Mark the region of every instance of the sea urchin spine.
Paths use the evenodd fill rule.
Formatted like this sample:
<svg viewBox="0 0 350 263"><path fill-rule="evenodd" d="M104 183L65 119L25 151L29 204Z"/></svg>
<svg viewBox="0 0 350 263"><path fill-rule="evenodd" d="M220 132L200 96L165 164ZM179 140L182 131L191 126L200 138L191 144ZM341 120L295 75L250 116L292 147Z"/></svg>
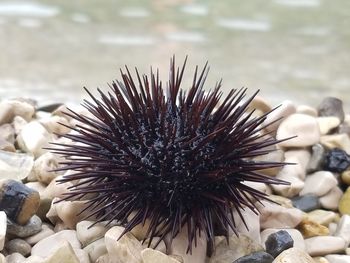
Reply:
<svg viewBox="0 0 350 263"><path fill-rule="evenodd" d="M83 105L94 117L87 117L71 110L66 114L81 123L72 128L75 132L63 136L72 140L72 144L57 144L52 151L66 157L60 170L73 170L74 172L64 176L61 182L73 181L74 185L63 200L85 200L89 217L94 216L98 222L116 220L125 227L124 234L136 226L150 220L145 239L149 238L160 237L159 242L167 237L172 240L186 224L188 233L188 251L190 251L198 233L206 236L209 245L214 243L214 222L218 223L228 237L230 229L235 232L236 225L233 214L237 212L244 222L240 209L247 208L257 212L255 202L267 198L266 194L247 186L244 182L256 182L268 184L285 184L286 182L258 173L262 169L284 166L281 162L254 161L254 157L270 153L272 146L279 142L264 132L267 113L259 117L253 117L253 111L248 111L248 106L257 93L244 101L246 89L233 90L220 102L222 95L220 90L221 82L217 83L213 90L206 93L203 88L208 72L207 63L200 73L196 67L192 85L186 93L180 87L185 68L186 60L181 69L176 67L174 57L171 61L169 79L164 90L158 72L151 71L151 76L140 75L136 68L136 81L131 75L127 67L125 72L121 71L122 81L112 82L111 92L105 93L98 89L99 99L86 90L92 99L92 102L85 100Z"/></svg>

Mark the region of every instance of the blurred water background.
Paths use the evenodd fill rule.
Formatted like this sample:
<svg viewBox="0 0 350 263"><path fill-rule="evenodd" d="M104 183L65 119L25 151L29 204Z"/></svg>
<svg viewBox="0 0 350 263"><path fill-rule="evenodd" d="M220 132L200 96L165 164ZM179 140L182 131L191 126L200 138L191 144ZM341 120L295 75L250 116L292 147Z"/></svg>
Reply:
<svg viewBox="0 0 350 263"><path fill-rule="evenodd" d="M163 77L167 78L169 59L175 53L178 62L182 62L185 55L189 55L188 71L185 77L185 87L189 85L194 65L202 65L208 60L211 68L206 88L211 88L217 80L223 79L224 93L233 88L248 87L251 93L257 89L261 90L260 94L273 104L289 99L299 104L308 104L316 107L324 96L335 96L344 100L346 109L350 109L350 0L222 0L218 1L164 0L139 1L105 0L74 0L0 1L0 6L0 99L12 97L30 97L42 102L78 102L85 96L82 87L107 89L107 83L119 77L119 68L127 64L132 68L136 65L141 72L149 72L150 66L159 67Z"/></svg>

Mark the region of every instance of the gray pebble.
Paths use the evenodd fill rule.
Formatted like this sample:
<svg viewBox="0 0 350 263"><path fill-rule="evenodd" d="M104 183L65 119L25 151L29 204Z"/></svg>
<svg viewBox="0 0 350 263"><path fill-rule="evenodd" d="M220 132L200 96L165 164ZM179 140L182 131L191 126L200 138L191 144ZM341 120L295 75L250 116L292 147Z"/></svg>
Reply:
<svg viewBox="0 0 350 263"><path fill-rule="evenodd" d="M303 196L299 196L292 199L292 203L294 207L299 209L305 212L309 212L314 210L320 208L320 202L318 197L314 195L305 195Z"/></svg>
<svg viewBox="0 0 350 263"><path fill-rule="evenodd" d="M339 118L341 122L341 124L344 120L344 116L345 118L343 107L343 103L340 99L333 97L326 97L320 104L318 107L318 116L334 116Z"/></svg>
<svg viewBox="0 0 350 263"><path fill-rule="evenodd" d="M320 144L316 144L312 146L312 154L307 166L306 171L307 169L307 173L311 173L316 171L321 170L325 156L325 148Z"/></svg>
<svg viewBox="0 0 350 263"><path fill-rule="evenodd" d="M6 248L9 254L15 253L19 253L24 256L28 256L31 252L31 246L25 241L21 239L13 239L6 243Z"/></svg>
<svg viewBox="0 0 350 263"><path fill-rule="evenodd" d="M35 215L30 218L30 219L27 224L23 225L20 225L13 222L9 220L7 222L7 233L17 237L21 237L21 238L30 236L35 234L41 231L42 227L42 222L40 218Z"/></svg>
<svg viewBox="0 0 350 263"><path fill-rule="evenodd" d="M271 255L263 251L258 251L260 252L255 252L251 254L244 256L234 261L233 263L272 263L274 259Z"/></svg>
<svg viewBox="0 0 350 263"><path fill-rule="evenodd" d="M269 236L265 242L266 252L273 256L274 258L278 256L280 253L289 248L293 247L294 242L292 238L287 231L283 230L274 233L270 235Z"/></svg>

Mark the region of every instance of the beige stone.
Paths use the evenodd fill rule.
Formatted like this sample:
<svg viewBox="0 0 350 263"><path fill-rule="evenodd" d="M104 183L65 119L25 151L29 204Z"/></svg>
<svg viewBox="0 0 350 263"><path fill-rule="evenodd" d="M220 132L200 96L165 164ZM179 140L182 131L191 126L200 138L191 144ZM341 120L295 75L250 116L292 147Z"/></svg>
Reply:
<svg viewBox="0 0 350 263"><path fill-rule="evenodd" d="M101 238L97 240L92 242L84 248L84 251L88 254L91 261L92 262L96 262L98 258L107 253L107 251L105 243L104 238Z"/></svg>
<svg viewBox="0 0 350 263"><path fill-rule="evenodd" d="M272 108L270 104L262 97L258 95L257 96L256 95L252 101L249 106L251 109L255 109L259 110L264 113L270 112Z"/></svg>
<svg viewBox="0 0 350 263"><path fill-rule="evenodd" d="M266 124L274 122L273 124L267 126L266 129L269 132L277 130L277 129L281 122L287 118L290 115L296 112L296 108L293 102L287 100L282 102L279 106L279 107L274 110L268 115L264 124Z"/></svg>
<svg viewBox="0 0 350 263"><path fill-rule="evenodd" d="M276 257L273 263L314 263L313 259L304 251L298 248L294 247L292 248L290 248L284 251Z"/></svg>
<svg viewBox="0 0 350 263"><path fill-rule="evenodd" d="M329 263L329 261L324 257L313 257L313 259L315 262L316 263Z"/></svg>
<svg viewBox="0 0 350 263"><path fill-rule="evenodd" d="M46 153L45 153L35 160L33 169L33 173L34 173L37 180L38 181L44 184L48 185L53 179L57 177L60 173L52 170L59 168L59 163L58 165L59 160L58 156L49 152L48 152Z"/></svg>
<svg viewBox="0 0 350 263"><path fill-rule="evenodd" d="M314 256L322 256L335 253L344 252L346 245L345 241L344 239L340 237L330 236L317 236L311 238L305 239L306 248L309 255Z"/></svg>
<svg viewBox="0 0 350 263"><path fill-rule="evenodd" d="M79 260L80 263L91 263L91 261L88 254L85 250L81 249L74 249L74 252L76 256Z"/></svg>
<svg viewBox="0 0 350 263"><path fill-rule="evenodd" d="M333 210L337 210L338 208L338 204L343 194L342 190L337 186L335 187L334 187L326 194L319 199L321 206L325 209Z"/></svg>
<svg viewBox="0 0 350 263"><path fill-rule="evenodd" d="M157 262L168 263L180 263L179 261L157 250L149 249L151 248L147 248L141 251L142 262L145 263L153 263Z"/></svg>
<svg viewBox="0 0 350 263"><path fill-rule="evenodd" d="M339 202L339 204L338 208L340 213L342 214L346 214L350 215L350 186L349 186L341 198Z"/></svg>
<svg viewBox="0 0 350 263"><path fill-rule="evenodd" d="M307 213L307 218L312 221L316 222L325 226L328 226L329 224L330 223L336 221L338 217L336 213L332 211L330 211L319 209L317 209Z"/></svg>
<svg viewBox="0 0 350 263"><path fill-rule="evenodd" d="M350 256L346 255L332 254L333 255L328 255L324 257L329 261L327 262L334 263L349 263L350 261Z"/></svg>
<svg viewBox="0 0 350 263"><path fill-rule="evenodd" d="M16 252L6 256L6 258L5 262L8 263L21 263L25 261L25 257L19 253Z"/></svg>
<svg viewBox="0 0 350 263"><path fill-rule="evenodd" d="M47 263L63 263L61 262L70 263L80 263L79 259L78 258L75 254L73 249L70 243L66 241L62 241L58 247L53 251L52 252L44 262Z"/></svg>
<svg viewBox="0 0 350 263"><path fill-rule="evenodd" d="M300 195L304 195L311 194L318 196L322 196L326 194L333 188L337 186L338 182L334 175L331 172L327 171L319 171L307 176L305 180L305 185L301 192L300 191Z"/></svg>
<svg viewBox="0 0 350 263"><path fill-rule="evenodd" d="M92 221L88 221L84 220L77 223L76 228L77 233L77 237L81 243L83 247L84 247L89 244L98 239L102 238L109 228L103 223L99 223L93 224L96 222Z"/></svg>
<svg viewBox="0 0 350 263"><path fill-rule="evenodd" d="M296 110L297 113L309 115L313 117L317 117L318 115L317 110L314 108L310 106L306 105L299 105Z"/></svg>
<svg viewBox="0 0 350 263"><path fill-rule="evenodd" d="M42 191L41 197L45 199L54 199L55 197L59 198L63 198L64 197L64 193L67 193L67 189L72 186L73 186L73 182L58 183L58 180L63 178L61 177L63 176L59 176L52 180L43 192Z"/></svg>
<svg viewBox="0 0 350 263"><path fill-rule="evenodd" d="M70 132L71 128L66 127L70 125L68 120L67 119L67 118L59 116L55 115L57 116L49 116L51 117L41 119L40 122L50 133L54 133L60 135L66 134Z"/></svg>
<svg viewBox="0 0 350 263"><path fill-rule="evenodd" d="M350 185L350 170L347 170L341 173L341 177L342 183L343 181L346 185Z"/></svg>
<svg viewBox="0 0 350 263"><path fill-rule="evenodd" d="M38 233L34 235L30 236L26 238L25 237L25 241L31 245L34 245L41 240L54 234L56 233L51 229L47 227L46 228L44 224L42 226L42 230Z"/></svg>
<svg viewBox="0 0 350 263"><path fill-rule="evenodd" d="M343 215L340 219L337 225L336 232L335 230L334 236L342 237L345 241L346 242L346 246L349 246L350 242L350 216L348 215Z"/></svg>
<svg viewBox="0 0 350 263"><path fill-rule="evenodd" d="M325 226L318 223L314 221L306 219L303 219L301 223L298 226L298 228L302 234L304 238L308 238L316 236L324 236L329 235L329 229Z"/></svg>
<svg viewBox="0 0 350 263"><path fill-rule="evenodd" d="M8 123L12 121L15 116L19 116L23 118L27 121L30 121L33 116L35 111L34 107L30 104L26 102L17 100L5 100L0 102L0 124Z"/></svg>
<svg viewBox="0 0 350 263"><path fill-rule="evenodd" d="M337 134L327 135L321 136L320 143L323 145L328 149L339 148L347 152L347 154L350 154L350 139L348 135L343 133L344 134Z"/></svg>
<svg viewBox="0 0 350 263"><path fill-rule="evenodd" d="M320 129L321 135L325 135L329 133L332 129L334 129L339 126L340 122L340 119L336 117L332 116L323 116L325 117L320 117L316 118L317 121L319 125Z"/></svg>

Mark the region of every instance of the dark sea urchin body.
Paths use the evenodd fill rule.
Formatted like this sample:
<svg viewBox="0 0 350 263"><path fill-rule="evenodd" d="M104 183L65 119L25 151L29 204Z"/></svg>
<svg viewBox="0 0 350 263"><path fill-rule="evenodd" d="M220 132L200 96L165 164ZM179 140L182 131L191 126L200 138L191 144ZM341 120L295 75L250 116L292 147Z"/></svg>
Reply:
<svg viewBox="0 0 350 263"><path fill-rule="evenodd" d="M72 140L73 144L61 145L53 150L67 158L60 170L74 170L73 174L66 175L60 182L74 181L74 185L67 194L66 200L85 199L90 216L96 217L97 221L116 220L125 226L125 233L149 220L149 226L146 238L160 237L173 239L183 226L187 225L189 251L198 233L206 236L208 243L212 245L214 240L214 222L218 223L227 235L230 229L236 232L233 213L237 212L244 222L240 209L246 207L256 212L255 202L267 198L265 194L244 184L244 181L259 182L269 184L285 184L286 182L261 174L257 171L267 168L283 166L285 163L253 161L253 157L269 153L272 146L279 142L262 132L267 114L260 117L252 117L253 111L247 112L248 106L257 93L244 101L246 89L231 91L222 102L219 102L222 95L219 82L212 91L205 93L203 87L208 71L207 64L199 74L196 68L191 88L185 93L180 87L185 67L175 69L174 58L171 62L169 79L164 90L158 74L151 73L150 77L142 76L136 71L137 80L133 80L127 67L125 73L121 72L122 81L113 82L111 86L112 93L105 94L99 90L100 100L90 94L93 102L84 101L84 106L95 118L87 117L71 111L67 114L82 124L72 128L75 132L63 136Z"/></svg>

